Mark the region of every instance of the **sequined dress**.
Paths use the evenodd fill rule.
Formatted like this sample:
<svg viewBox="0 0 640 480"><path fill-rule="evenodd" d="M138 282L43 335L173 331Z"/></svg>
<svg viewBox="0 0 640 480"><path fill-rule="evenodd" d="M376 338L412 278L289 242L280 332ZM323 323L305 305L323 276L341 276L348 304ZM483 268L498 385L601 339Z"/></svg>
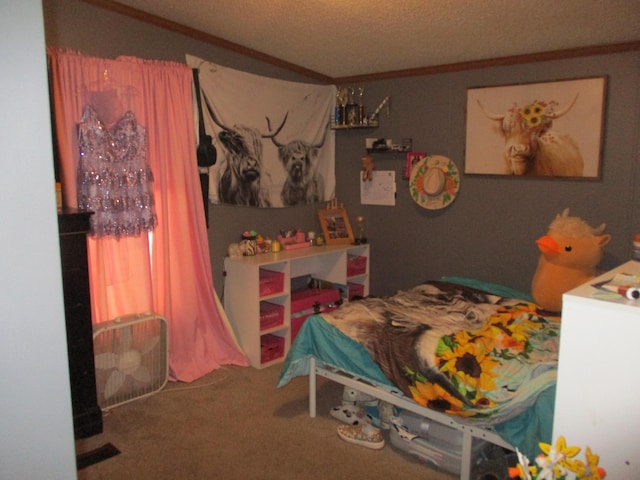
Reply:
<svg viewBox="0 0 640 480"><path fill-rule="evenodd" d="M152 187L153 175L146 158L146 129L138 123L132 112L128 110L111 128L104 125L94 108L87 104L84 110L82 119L78 127L78 141L80 155L77 172L78 209L86 211L93 211L90 234L98 236L113 236L118 238L126 236L136 236L145 231L151 231L157 224Z"/></svg>

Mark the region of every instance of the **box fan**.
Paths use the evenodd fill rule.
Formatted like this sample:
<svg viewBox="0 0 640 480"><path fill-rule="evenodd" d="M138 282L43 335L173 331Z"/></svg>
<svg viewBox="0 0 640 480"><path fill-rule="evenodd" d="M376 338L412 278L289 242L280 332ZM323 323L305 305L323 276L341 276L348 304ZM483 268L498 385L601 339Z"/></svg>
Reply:
<svg viewBox="0 0 640 480"><path fill-rule="evenodd" d="M166 319L154 313L125 315L93 326L93 336L95 363L96 385L99 407L104 410L148 396L158 392L166 385L168 377L168 328Z"/></svg>

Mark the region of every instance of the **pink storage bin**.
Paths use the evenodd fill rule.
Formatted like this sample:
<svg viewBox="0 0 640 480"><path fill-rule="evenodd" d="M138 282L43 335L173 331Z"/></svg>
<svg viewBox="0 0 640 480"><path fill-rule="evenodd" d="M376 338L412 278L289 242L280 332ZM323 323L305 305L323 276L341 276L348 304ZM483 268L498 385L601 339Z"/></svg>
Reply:
<svg viewBox="0 0 640 480"><path fill-rule="evenodd" d="M363 256L348 255L347 262L347 276L353 276L365 274L366 272L367 257Z"/></svg>
<svg viewBox="0 0 640 480"><path fill-rule="evenodd" d="M260 296L265 296L283 292L284 286L284 273L260 268L259 273L259 290Z"/></svg>
<svg viewBox="0 0 640 480"><path fill-rule="evenodd" d="M351 282L348 282L347 287L348 285L348 296L350 302L354 297L364 297L364 285Z"/></svg>
<svg viewBox="0 0 640 480"><path fill-rule="evenodd" d="M284 337L271 334L267 334L260 337L261 355L261 363L265 363L284 357Z"/></svg>
<svg viewBox="0 0 640 480"><path fill-rule="evenodd" d="M285 306L264 301L260 301L260 329L263 330L278 326L284 324L284 307Z"/></svg>
<svg viewBox="0 0 640 480"><path fill-rule="evenodd" d="M313 309L316 305L319 307L328 304L333 304L339 302L341 297L341 293L339 289L325 288L319 289L316 288L312 289L307 289L291 293L291 315L302 312L308 309Z"/></svg>

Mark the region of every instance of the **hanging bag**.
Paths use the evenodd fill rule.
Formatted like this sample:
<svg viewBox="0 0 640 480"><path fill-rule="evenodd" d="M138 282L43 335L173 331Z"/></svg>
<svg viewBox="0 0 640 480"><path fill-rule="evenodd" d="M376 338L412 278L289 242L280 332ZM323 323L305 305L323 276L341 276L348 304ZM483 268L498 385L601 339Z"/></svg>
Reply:
<svg viewBox="0 0 640 480"><path fill-rule="evenodd" d="M199 140L197 148L197 159L199 167L211 167L216 163L217 157L217 151L212 141L212 137L206 134L204 123L201 101L201 94L198 73L198 69L193 68L193 75L196 94L196 98L198 110L199 126Z"/></svg>

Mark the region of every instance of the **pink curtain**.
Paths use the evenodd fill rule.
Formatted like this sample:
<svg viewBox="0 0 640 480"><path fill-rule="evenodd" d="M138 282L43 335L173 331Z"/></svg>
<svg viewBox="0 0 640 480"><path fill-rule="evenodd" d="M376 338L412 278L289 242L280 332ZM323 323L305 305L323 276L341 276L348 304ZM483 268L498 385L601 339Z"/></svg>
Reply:
<svg viewBox="0 0 640 480"><path fill-rule="evenodd" d="M48 53L51 77L53 110L60 161L64 205L68 207L77 207L76 172L79 154L77 135L77 126L90 92L116 90L124 107L133 112L138 123L147 129L147 159L155 176L153 185L158 223L150 238L146 233L135 237L89 237L88 241L93 323L100 323L124 314L152 311L168 319L170 330L170 375L173 380L192 381L224 364L249 365L237 344L214 289L209 257L208 239L196 159L191 69L183 64L122 57L114 60L89 57L77 53L49 48Z"/></svg>

